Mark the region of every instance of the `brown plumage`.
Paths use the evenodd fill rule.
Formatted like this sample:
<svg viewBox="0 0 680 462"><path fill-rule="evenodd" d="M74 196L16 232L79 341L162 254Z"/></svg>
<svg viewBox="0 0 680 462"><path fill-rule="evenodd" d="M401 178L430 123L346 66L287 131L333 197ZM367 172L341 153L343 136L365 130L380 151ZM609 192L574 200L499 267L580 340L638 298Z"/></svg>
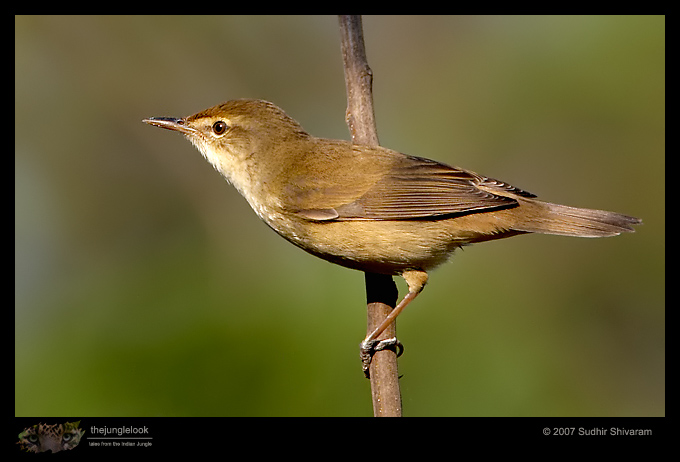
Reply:
<svg viewBox="0 0 680 462"><path fill-rule="evenodd" d="M642 222L637 218L612 212L572 207L540 201L535 195L500 181L431 160L407 155L381 147L356 146L347 141L320 139L307 134L300 125L272 103L258 100L234 100L208 109L186 118L154 118L145 120L148 124L181 132L199 149L204 156L246 199L258 215L281 236L314 255L344 266L368 272L402 275L409 285L409 292L384 323L364 340L371 343L427 283L427 272L445 261L454 250L463 245L528 233L539 233L583 237L605 237L633 231L632 226Z"/></svg>

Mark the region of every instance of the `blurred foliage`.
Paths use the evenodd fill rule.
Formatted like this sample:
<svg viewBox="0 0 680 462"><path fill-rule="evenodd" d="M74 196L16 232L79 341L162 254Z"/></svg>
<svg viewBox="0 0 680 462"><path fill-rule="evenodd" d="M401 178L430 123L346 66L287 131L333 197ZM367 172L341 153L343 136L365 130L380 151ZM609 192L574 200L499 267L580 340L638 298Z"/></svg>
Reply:
<svg viewBox="0 0 680 462"><path fill-rule="evenodd" d="M159 416L372 415L369 385L359 370L358 345L365 332L363 275L313 258L281 240L256 218L245 202L181 137L140 123L145 116L185 116L227 99L253 97L275 101L314 135L347 139L343 72L336 17L155 17L15 16L15 416ZM558 203L613 210L644 218L638 233L600 241L546 236L521 237L466 248L431 276L429 287L399 319L399 334L407 349L400 361L405 415L494 416L665 416L665 18L657 16L490 16L436 17L364 17L367 56L373 70L376 113L382 145L460 166L509 182Z"/></svg>

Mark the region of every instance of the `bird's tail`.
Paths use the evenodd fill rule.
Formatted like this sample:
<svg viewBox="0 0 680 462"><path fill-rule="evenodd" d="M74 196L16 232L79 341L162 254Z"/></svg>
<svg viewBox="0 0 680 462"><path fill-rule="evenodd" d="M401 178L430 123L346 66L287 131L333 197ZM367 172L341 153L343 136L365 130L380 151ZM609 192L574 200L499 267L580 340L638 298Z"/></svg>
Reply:
<svg viewBox="0 0 680 462"><path fill-rule="evenodd" d="M623 232L635 232L631 225L642 224L641 219L613 212L590 209L578 208L533 200L529 200L524 204L520 204L526 208L526 214L520 222L514 224L513 229L522 232L538 233L582 237L604 237L617 235Z"/></svg>

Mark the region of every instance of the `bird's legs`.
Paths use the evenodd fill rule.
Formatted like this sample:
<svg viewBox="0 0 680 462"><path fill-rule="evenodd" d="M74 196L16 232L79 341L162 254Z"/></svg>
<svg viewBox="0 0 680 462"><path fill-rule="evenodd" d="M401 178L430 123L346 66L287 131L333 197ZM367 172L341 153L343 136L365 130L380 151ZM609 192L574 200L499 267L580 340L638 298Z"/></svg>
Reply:
<svg viewBox="0 0 680 462"><path fill-rule="evenodd" d="M398 353L395 349L395 351L399 357L403 351L403 347L395 337L384 340L376 340L389 325L393 323L397 317L412 300L420 293L427 282L428 276L426 272L421 270L407 270L401 274L407 283L409 289L408 293L390 313L377 328L376 328L360 343L360 356L362 360L362 368L366 376L369 376L369 368L373 355L378 351L386 349L398 348Z"/></svg>

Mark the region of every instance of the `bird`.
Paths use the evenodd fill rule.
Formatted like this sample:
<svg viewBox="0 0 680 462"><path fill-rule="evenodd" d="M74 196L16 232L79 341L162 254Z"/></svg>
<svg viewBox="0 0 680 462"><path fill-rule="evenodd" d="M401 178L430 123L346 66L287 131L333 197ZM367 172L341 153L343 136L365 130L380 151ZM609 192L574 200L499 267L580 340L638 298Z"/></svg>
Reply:
<svg viewBox="0 0 680 462"><path fill-rule="evenodd" d="M429 281L428 273L446 261L457 248L476 243L533 233L581 237L606 237L634 231L633 226L642 222L639 218L609 211L579 208L542 201L534 194L496 179L430 159L406 154L380 146L354 145L350 141L319 138L311 135L295 120L273 103L256 99L238 99L225 102L184 118L154 117L142 120L147 124L181 133L200 151L203 156L247 201L258 216L271 228L288 241L311 254L338 265L365 272L400 276L407 282L408 292L382 323L362 341L362 358L369 362L373 352L395 344L396 338L378 342L378 337L417 296Z"/></svg>

